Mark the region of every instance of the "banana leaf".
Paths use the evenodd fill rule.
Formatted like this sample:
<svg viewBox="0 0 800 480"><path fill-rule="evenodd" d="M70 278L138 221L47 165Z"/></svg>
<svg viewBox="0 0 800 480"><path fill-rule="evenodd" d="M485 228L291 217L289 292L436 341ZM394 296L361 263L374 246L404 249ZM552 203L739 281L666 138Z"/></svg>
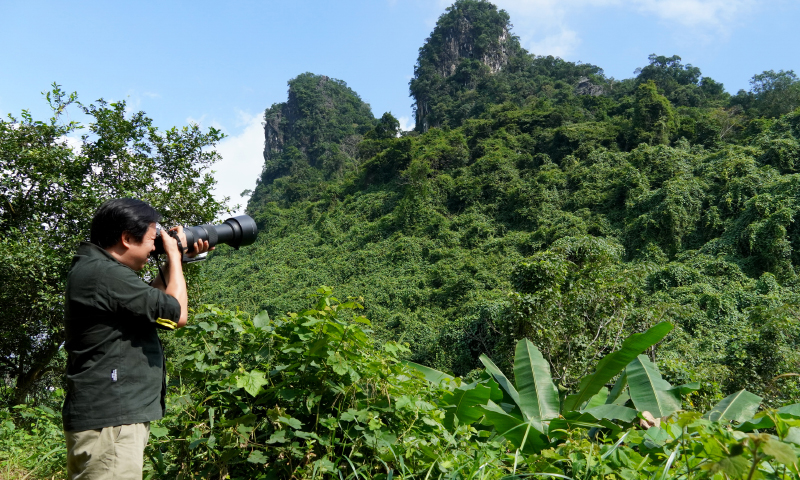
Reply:
<svg viewBox="0 0 800 480"><path fill-rule="evenodd" d="M668 416L681 409L681 401L677 391L666 381L662 377L656 366L644 355L640 355L626 366L626 372L630 395L636 409L643 412L647 411L656 418Z"/></svg>
<svg viewBox="0 0 800 480"><path fill-rule="evenodd" d="M484 405L490 401L491 391L491 387L476 382L468 385L464 385L442 395L442 401L445 411L445 418L443 423L451 432L455 423L454 416L458 418L458 424L470 424L480 419L483 415L482 411L476 407L480 405Z"/></svg>
<svg viewBox="0 0 800 480"><path fill-rule="evenodd" d="M619 349L607 355L600 360L594 373L582 379L578 392L567 397L562 408L562 412L577 410L593 396L599 392L601 388L628 365L634 359L648 348L664 338L674 328L669 322L661 322L642 333L634 334L627 338Z"/></svg>
<svg viewBox="0 0 800 480"><path fill-rule="evenodd" d="M419 372L423 375L426 380L435 385L439 385L443 380L448 380L452 382L453 377L443 372L409 361L405 361L404 364Z"/></svg>
<svg viewBox="0 0 800 480"><path fill-rule="evenodd" d="M493 425L498 435L507 439L515 448L519 448L523 454L533 454L538 453L549 446L549 441L547 436L542 432L538 431L528 422L516 416L509 414L498 405L491 401L485 405L478 407L484 415L483 423L489 425Z"/></svg>
<svg viewBox="0 0 800 480"><path fill-rule="evenodd" d="M528 339L518 342L516 347L514 369L515 379L518 387L519 407L526 419L537 431L547 432L543 422L550 419L558 417L560 404L557 390L552 380L549 364L543 357L539 351Z"/></svg>
<svg viewBox="0 0 800 480"><path fill-rule="evenodd" d="M774 421L764 412L760 412L751 419L745 422L735 429L744 432L749 432L756 429L766 429L775 427ZM800 403L782 407L776 410L775 414L785 419L800 419Z"/></svg>
<svg viewBox="0 0 800 480"><path fill-rule="evenodd" d="M519 394L513 384L493 362L489 357L483 354L478 358L480 360L504 393L504 402L512 405L518 409L520 404Z"/></svg>
<svg viewBox="0 0 800 480"><path fill-rule="evenodd" d="M727 422L734 421L742 423L753 418L761 402L762 398L743 389L730 395L721 401L702 417L712 421Z"/></svg>

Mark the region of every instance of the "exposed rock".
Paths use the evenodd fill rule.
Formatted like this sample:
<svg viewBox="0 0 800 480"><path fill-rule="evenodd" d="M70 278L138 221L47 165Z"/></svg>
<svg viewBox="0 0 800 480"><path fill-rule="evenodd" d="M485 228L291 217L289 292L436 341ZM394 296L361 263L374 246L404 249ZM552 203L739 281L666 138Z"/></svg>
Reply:
<svg viewBox="0 0 800 480"><path fill-rule="evenodd" d="M306 72L289 81L288 101L274 104L264 113L264 168L259 182L269 185L275 179L307 167L320 169L327 160L330 170L335 170L336 165L331 166L331 158L338 155L350 158L354 156L352 144L357 142L363 134L374 126L375 120L370 108L344 81ZM333 159L340 163L341 159Z"/></svg>
<svg viewBox="0 0 800 480"><path fill-rule="evenodd" d="M602 86L592 84L587 77L582 77L578 80L578 84L575 88L575 93L578 95L582 95L599 96L603 94L604 90Z"/></svg>
<svg viewBox="0 0 800 480"><path fill-rule="evenodd" d="M444 41L439 54L440 61L437 66L438 73L443 77L448 77L456 73L457 68L462 59L466 58L479 60L488 67L492 73L498 72L507 64L509 55L507 50L508 30L504 27L499 37L479 58L475 58L475 34L473 30L471 20L465 17L461 17L457 21L455 26L444 33Z"/></svg>
<svg viewBox="0 0 800 480"><path fill-rule="evenodd" d="M438 123L429 124L431 109L436 107L431 102L434 89L471 90L487 75L496 74L508 65L511 57L521 52L518 39L511 34L508 13L485 1L457 0L440 19L430 37L420 51L414 77L410 86L411 94L414 99L417 130L425 131ZM480 62L484 68L476 68L475 62Z"/></svg>
<svg viewBox="0 0 800 480"><path fill-rule="evenodd" d="M266 161L268 161L275 155L279 154L283 151L284 143L283 129L280 126L283 115L282 110L284 109L279 109L269 117L265 117L265 121L264 125L265 131L265 146L263 154Z"/></svg>

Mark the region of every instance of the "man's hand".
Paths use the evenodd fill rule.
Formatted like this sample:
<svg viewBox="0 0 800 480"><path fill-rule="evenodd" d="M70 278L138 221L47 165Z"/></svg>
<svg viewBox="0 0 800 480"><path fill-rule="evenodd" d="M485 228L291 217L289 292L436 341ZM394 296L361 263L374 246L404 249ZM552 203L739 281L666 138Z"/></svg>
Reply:
<svg viewBox="0 0 800 480"><path fill-rule="evenodd" d="M171 236L166 232L162 230L161 235L163 246L169 263L175 262L180 263L182 260L183 252L178 247L177 240ZM182 245L185 245L186 240L182 225L169 230L171 231L176 231L181 241Z"/></svg>
<svg viewBox="0 0 800 480"><path fill-rule="evenodd" d="M189 258L193 258L199 255L215 249L215 247L210 247L209 249L209 244L207 240L202 240L198 239L194 245L194 249L191 253L185 254ZM182 244L186 250L188 246L186 237L182 226L173 227L170 231L175 231L180 239Z"/></svg>
<svg viewBox="0 0 800 480"><path fill-rule="evenodd" d="M182 268L183 251L178 248L178 241L174 238L164 232L162 235L165 252L167 253L168 264L165 272L163 272L166 277L162 282L158 282L158 277L154 283L155 288L160 288L155 284L159 283L165 286L164 292L175 298L179 302L181 309L180 319L177 323L178 328L182 327L186 324L188 317L188 305L187 290ZM186 239L182 226L177 226L169 230L175 232L181 241L182 246L185 246Z"/></svg>

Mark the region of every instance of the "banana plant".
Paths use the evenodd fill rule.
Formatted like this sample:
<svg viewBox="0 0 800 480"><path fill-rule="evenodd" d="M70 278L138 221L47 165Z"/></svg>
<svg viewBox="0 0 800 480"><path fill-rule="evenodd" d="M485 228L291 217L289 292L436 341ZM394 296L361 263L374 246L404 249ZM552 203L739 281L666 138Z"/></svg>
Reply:
<svg viewBox="0 0 800 480"><path fill-rule="evenodd" d="M537 348L527 339L519 341L515 350L514 370L515 384L484 354L480 358L493 382L488 382L486 378L469 385L462 385L445 394L445 412L464 422L483 417L482 423L495 426L496 431L524 453L534 453L547 446L564 431L577 426L618 428L610 420L633 421L637 411L618 403L626 386L632 392L631 399L647 405L664 403L664 399L674 400L674 395L661 393L669 384L663 380L657 370L641 353L662 339L674 327L666 322L662 322L642 333L632 335L625 340L620 348L600 360L595 371L580 382L579 391L561 401L551 375L550 367ZM610 394L604 386L636 359L640 362L630 371L635 381L630 386L619 381ZM429 379L438 380L444 378L446 374L408 362L410 366L420 371ZM667 403L657 412L660 416L675 405ZM470 389L478 390L473 394L466 395ZM499 389L495 390L490 384L495 384Z"/></svg>
<svg viewBox="0 0 800 480"><path fill-rule="evenodd" d="M594 372L582 379L577 391L561 400L552 379L550 367L538 349L527 338L516 344L513 371L514 383L484 354L479 358L486 368L480 380L470 384L428 367L408 362L409 366L421 372L430 382L447 388L441 400L446 413L445 424L450 429L454 424L479 422L493 427L499 436L504 437L523 454L536 453L563 440L572 428L602 428L617 432L647 411L653 418L667 417L681 410L681 396L700 388L699 382L673 386L663 378L656 365L642 352L662 339L673 328L669 323L663 322L642 333L632 335L625 340L620 348L600 360ZM779 427L782 437L800 440L800 404L791 405L775 411L756 414L762 399L744 389L723 399L702 417L713 422L737 422L739 431ZM656 440L670 437L655 425L648 430L648 435ZM616 376L616 380L610 391L607 387Z"/></svg>

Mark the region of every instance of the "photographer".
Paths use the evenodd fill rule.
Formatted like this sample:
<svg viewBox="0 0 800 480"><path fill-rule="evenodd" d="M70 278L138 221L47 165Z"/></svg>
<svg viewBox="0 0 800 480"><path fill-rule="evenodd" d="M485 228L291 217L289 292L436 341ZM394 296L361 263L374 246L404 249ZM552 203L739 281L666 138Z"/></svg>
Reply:
<svg viewBox="0 0 800 480"><path fill-rule="evenodd" d="M146 203L139 200L123 198L106 201L92 218L90 242L80 242L67 278L65 311L67 366L67 392L63 408L64 428L68 452L68 475L69 479L142 479L143 453L149 437L149 422L163 417L165 410L165 360L156 328L173 330L186 325L188 313L187 289L182 269L183 254L176 239L164 232L160 235L167 258L166 266L149 286L136 273L144 268L157 240L156 224L162 216ZM197 241L192 256L209 251L208 241ZM172 229L183 247L187 246L182 227Z"/></svg>

